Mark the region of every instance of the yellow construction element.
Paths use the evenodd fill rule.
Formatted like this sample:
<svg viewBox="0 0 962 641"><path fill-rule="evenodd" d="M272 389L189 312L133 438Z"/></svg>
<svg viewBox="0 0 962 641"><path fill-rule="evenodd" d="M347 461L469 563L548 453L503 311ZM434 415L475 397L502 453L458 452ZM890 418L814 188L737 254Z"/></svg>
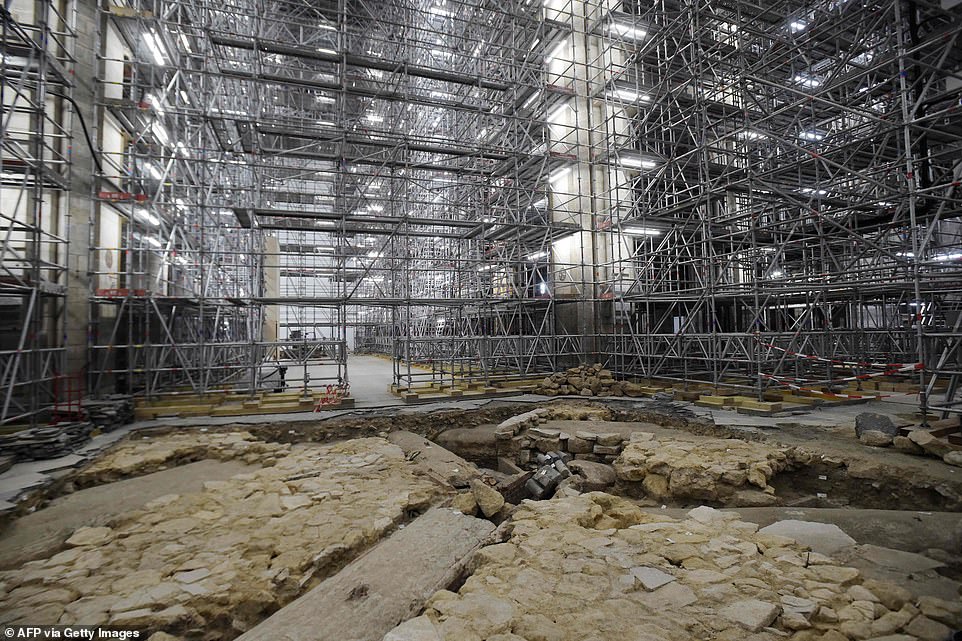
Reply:
<svg viewBox="0 0 962 641"><path fill-rule="evenodd" d="M314 411L316 407L322 410L350 408L354 406L354 399L349 397L331 398L329 403L322 403L327 397L326 390L311 390L306 396L297 391L273 393L263 392L255 395L218 393L203 396L187 393L177 393L150 400L139 399L135 404L135 418L140 419L153 419L163 417L262 415Z"/></svg>

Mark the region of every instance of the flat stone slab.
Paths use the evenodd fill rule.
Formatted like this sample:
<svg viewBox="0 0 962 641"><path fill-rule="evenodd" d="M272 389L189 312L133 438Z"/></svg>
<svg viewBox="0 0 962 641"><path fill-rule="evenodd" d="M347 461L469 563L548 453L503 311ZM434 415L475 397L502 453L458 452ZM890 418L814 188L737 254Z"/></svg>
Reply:
<svg viewBox="0 0 962 641"><path fill-rule="evenodd" d="M856 541L836 525L823 523L797 520L796 519L779 521L759 530L760 533L782 536L794 539L801 544L809 547L815 552L826 555L830 555L856 544Z"/></svg>
<svg viewBox="0 0 962 641"><path fill-rule="evenodd" d="M867 544L859 546L856 556L887 569L909 572L922 572L944 566L943 563L920 554L873 545Z"/></svg>
<svg viewBox="0 0 962 641"><path fill-rule="evenodd" d="M643 566L630 569L631 575L635 577L646 591L653 591L663 586L676 580L675 577L656 568L646 567Z"/></svg>
<svg viewBox="0 0 962 641"><path fill-rule="evenodd" d="M0 500L8 501L17 497L25 491L43 485L49 481L50 477L40 473L34 472L25 472L14 475L9 475L5 474L0 480ZM8 471L8 473L16 470L16 466L13 470Z"/></svg>
<svg viewBox="0 0 962 641"><path fill-rule="evenodd" d="M403 529L399 530L343 569L241 636L235 641L379 641L400 622L416 615L427 599L440 589L448 587L461 573L464 561L496 527L491 522L464 515L451 509L433 508Z"/></svg>
<svg viewBox="0 0 962 641"><path fill-rule="evenodd" d="M729 604L718 612L721 616L751 632L757 632L773 622L782 611L779 605L754 599L749 599Z"/></svg>

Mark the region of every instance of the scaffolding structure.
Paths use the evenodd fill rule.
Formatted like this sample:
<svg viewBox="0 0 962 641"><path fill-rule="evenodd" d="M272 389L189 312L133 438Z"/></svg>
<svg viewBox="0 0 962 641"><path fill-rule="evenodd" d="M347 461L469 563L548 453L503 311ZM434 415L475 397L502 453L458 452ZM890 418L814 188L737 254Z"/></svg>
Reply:
<svg viewBox="0 0 962 641"><path fill-rule="evenodd" d="M962 166L962 23L957 12L922 3L829 1L808 3L776 2L763 11L738 3L622 3L617 13L601 2L591 14L591 32L597 36L590 90L602 102L592 135L602 145L597 158L607 165L600 229L608 231L604 290L612 295L610 314L613 335L606 349L619 371L646 377L740 385L760 393L771 387L822 387L897 373L917 377L923 408L959 411L954 397L962 364L959 323L962 318L962 195L958 189ZM928 398L937 387L945 392L940 400Z"/></svg>
<svg viewBox="0 0 962 641"><path fill-rule="evenodd" d="M548 175L568 157L550 146L545 114L558 100L575 92L561 74L548 86L544 68L570 25L543 17L540 5L492 2L344 2L145 0L104 7L100 36L102 64L100 145L105 162L98 190L101 212L92 259L94 275L90 388L150 394L177 388L201 393L271 386L280 367L307 388L345 380L348 348L376 349L394 357L399 387L456 376L487 380L553 371L562 357L577 360L577 338L557 326L548 280L551 243L580 229L563 216L565 195L549 191Z"/></svg>
<svg viewBox="0 0 962 641"><path fill-rule="evenodd" d="M75 36L72 2L48 0L32 2L7 2L0 9L0 91L2 130L0 134L0 299L0 426L12 423L34 423L49 418L49 411L61 398L65 374L64 313L66 286L67 208L70 188L71 106L73 51Z"/></svg>
<svg viewBox="0 0 962 641"><path fill-rule="evenodd" d="M274 386L279 375L303 389L347 381L349 351L390 355L399 389L426 382L488 382L540 375L589 360L605 362L621 376L741 386L759 395L772 388L836 385L848 378L898 373L920 382L925 407L952 410L962 360L962 229L959 17L955 12L905 0L777 2L763 10L748 2L412 0L132 0L102 4L99 29L98 212L91 255L90 389L133 393L255 391Z"/></svg>

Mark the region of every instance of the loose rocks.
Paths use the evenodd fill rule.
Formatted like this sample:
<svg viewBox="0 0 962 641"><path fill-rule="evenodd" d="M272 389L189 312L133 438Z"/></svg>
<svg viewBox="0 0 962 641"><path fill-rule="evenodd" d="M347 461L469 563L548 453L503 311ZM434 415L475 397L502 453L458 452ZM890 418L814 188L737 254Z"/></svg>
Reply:
<svg viewBox="0 0 962 641"><path fill-rule="evenodd" d="M526 502L514 513L510 538L504 543L483 548L478 552L475 570L456 594L443 589L430 598L422 615L399 626L386 637L394 641L435 641L545 639L568 641L587 639L712 639L722 641L794 639L801 641L846 641L914 631L928 635L939 632L944 624L935 616L955 616L948 602L928 603L929 616L917 608L907 619L885 606L877 590L862 584L858 570L834 565L827 557L811 554L788 538L758 533L754 525L740 521L736 515L702 507L692 510L684 521L642 511L624 499L597 492L548 501Z"/></svg>

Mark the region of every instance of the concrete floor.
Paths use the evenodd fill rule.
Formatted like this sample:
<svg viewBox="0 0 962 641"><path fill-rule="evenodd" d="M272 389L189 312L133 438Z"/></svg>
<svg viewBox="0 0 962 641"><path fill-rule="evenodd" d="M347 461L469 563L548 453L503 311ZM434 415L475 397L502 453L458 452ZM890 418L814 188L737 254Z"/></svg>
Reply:
<svg viewBox="0 0 962 641"><path fill-rule="evenodd" d="M351 393L357 407L376 407L401 403L400 399L390 393L389 388L394 381L393 364L390 360L374 356L362 355L350 355L348 359L348 371Z"/></svg>
<svg viewBox="0 0 962 641"><path fill-rule="evenodd" d="M350 392L355 401L356 407L379 407L400 404L401 400L390 393L389 388L393 381L393 365L391 360L374 356L353 354L348 356L347 367L347 378L350 385ZM338 376L336 365L307 365L306 384L314 389L336 383ZM289 390L297 390L305 385L305 366L288 363L285 379Z"/></svg>

